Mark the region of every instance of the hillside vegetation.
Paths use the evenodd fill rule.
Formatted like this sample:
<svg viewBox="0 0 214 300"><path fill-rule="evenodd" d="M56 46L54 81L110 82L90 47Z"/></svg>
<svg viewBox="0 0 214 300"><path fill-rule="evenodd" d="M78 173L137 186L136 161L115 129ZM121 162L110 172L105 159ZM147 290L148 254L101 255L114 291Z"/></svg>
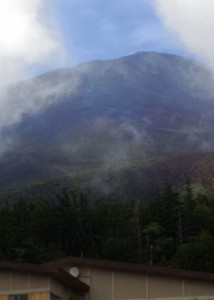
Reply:
<svg viewBox="0 0 214 300"><path fill-rule="evenodd" d="M52 202L42 199L36 202L29 199L21 199L13 204L5 204L0 210L0 258L4 259L34 262L41 262L64 256L81 256L157 265L170 266L203 271L214 272L214 257L213 253L214 241L214 195L207 195L198 187L193 187L188 181L181 191L175 191L166 181L164 191L149 201L148 205L143 205L141 201L134 201L126 199L122 201L109 201L109 199L100 199L93 202L88 200L86 195L76 192L69 194L65 191L53 197Z"/></svg>

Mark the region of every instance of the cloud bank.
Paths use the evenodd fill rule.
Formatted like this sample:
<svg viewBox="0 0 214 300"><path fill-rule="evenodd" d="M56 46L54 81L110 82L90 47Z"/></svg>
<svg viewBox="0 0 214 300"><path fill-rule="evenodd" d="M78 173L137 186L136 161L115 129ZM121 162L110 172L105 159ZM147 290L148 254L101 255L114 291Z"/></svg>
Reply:
<svg viewBox="0 0 214 300"><path fill-rule="evenodd" d="M63 56L63 48L58 34L56 28L53 28L50 23L47 22L48 17L45 11L45 0L8 0L0 2L0 75L1 79L0 84L0 89L4 88L7 85L24 78L28 75L29 68L38 64L46 64L51 62L54 58Z"/></svg>
<svg viewBox="0 0 214 300"><path fill-rule="evenodd" d="M214 45L213 41L214 33L214 0L155 0L155 5L158 12L165 24L172 32L177 34L180 39L187 48L190 51L195 54L199 57L203 59L206 64L214 70Z"/></svg>

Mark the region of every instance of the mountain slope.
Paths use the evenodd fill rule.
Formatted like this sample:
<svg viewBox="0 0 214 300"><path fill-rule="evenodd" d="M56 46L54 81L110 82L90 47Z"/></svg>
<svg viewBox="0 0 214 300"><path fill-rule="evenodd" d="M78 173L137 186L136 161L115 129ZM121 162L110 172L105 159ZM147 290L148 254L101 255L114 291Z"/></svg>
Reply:
<svg viewBox="0 0 214 300"><path fill-rule="evenodd" d="M88 186L96 186L105 191L121 189L125 184L126 173L132 170L127 179L133 187L134 183L129 177L142 176L146 177L158 164L180 155L213 151L214 141L213 131L214 117L214 96L212 77L202 64L173 55L145 52L140 52L133 55L110 61L94 61L83 64L71 69L56 70L20 84L10 90L10 96L20 101L25 98L29 103L33 102L32 108L22 117L20 121L2 130L2 141L6 137L10 137L12 143L2 155L0 159L0 181L2 188L7 186L25 184L35 181L47 180L51 177L61 178L65 176L69 178L73 178L78 175L85 179ZM155 172L155 176L162 177ZM140 170L138 176L136 170Z"/></svg>

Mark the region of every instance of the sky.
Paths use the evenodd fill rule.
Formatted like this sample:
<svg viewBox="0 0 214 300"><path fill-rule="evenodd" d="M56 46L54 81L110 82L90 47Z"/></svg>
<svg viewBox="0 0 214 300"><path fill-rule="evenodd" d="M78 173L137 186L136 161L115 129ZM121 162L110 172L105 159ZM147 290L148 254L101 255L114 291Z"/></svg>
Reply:
<svg viewBox="0 0 214 300"><path fill-rule="evenodd" d="M74 63L79 62L96 59L109 59L131 54L138 51L153 51L166 52L184 55L189 55L178 39L174 37L172 33L166 29L155 8L153 0L111 0L107 1L103 0L61 0L57 4L57 8L55 11L55 18L58 22L60 31L63 32L66 47L71 55L71 64L73 59Z"/></svg>
<svg viewBox="0 0 214 300"><path fill-rule="evenodd" d="M175 54L204 60L209 65L214 65L213 55L214 51L212 43L214 28L214 0L208 0L86 0L8 0L0 2L0 89L14 82L58 68L65 67L71 67L86 61L100 59L111 59L132 54L138 51L154 51Z"/></svg>
<svg viewBox="0 0 214 300"><path fill-rule="evenodd" d="M64 44L69 54L69 62L71 65L77 63L97 59L110 59L131 54L140 51L154 51L172 53L187 56L191 55L180 42L178 38L173 35L171 31L166 28L157 11L153 0L83 0L62 0L55 1L55 5L49 13L57 21L59 31L63 33Z"/></svg>

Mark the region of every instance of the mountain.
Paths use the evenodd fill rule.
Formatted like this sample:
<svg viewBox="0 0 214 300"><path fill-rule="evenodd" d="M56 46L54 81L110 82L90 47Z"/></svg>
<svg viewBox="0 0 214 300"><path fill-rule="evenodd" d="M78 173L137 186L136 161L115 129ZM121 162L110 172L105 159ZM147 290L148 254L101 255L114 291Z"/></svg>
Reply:
<svg viewBox="0 0 214 300"><path fill-rule="evenodd" d="M195 180L200 180L201 172L192 172L191 167L186 168L185 162L180 168L175 167L187 156L197 170L197 161L212 166L214 143L214 94L212 74L201 63L177 56L150 52L140 52L129 56L107 61L94 61L81 64L74 68L56 70L15 85L7 92L10 98L26 107L17 119L1 129L2 151L0 159L0 170L1 198L9 192L18 195L30 190L37 195L56 192L63 187L82 185L93 193L108 193L116 198L120 195L132 197L140 197L147 191L158 187L159 183L169 178L178 183L186 173ZM212 167L207 171L212 178Z"/></svg>

